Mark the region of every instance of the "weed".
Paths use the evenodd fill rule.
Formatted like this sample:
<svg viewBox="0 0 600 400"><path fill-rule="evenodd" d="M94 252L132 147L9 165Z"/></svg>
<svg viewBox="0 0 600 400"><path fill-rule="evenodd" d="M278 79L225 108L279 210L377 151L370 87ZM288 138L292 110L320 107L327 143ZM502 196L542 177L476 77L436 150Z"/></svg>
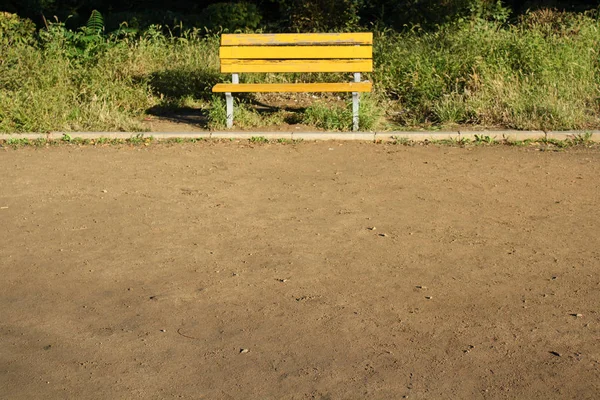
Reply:
<svg viewBox="0 0 600 400"><path fill-rule="evenodd" d="M222 96L213 96L211 100L211 105L208 112L209 127L212 129L221 129L225 127L227 118L226 105L225 101Z"/></svg>
<svg viewBox="0 0 600 400"><path fill-rule="evenodd" d="M321 101L317 101L308 107L305 111L302 122L306 124L315 126L327 130L347 131L352 129L352 103L348 102L345 108L338 105L328 105ZM361 99L359 111L359 129L365 131L372 129L381 117L381 107L377 107L375 100L366 93Z"/></svg>
<svg viewBox="0 0 600 400"><path fill-rule="evenodd" d="M249 141L252 143L262 143L260 144L268 143L269 141L268 139L262 136L254 136L249 139Z"/></svg>
<svg viewBox="0 0 600 400"><path fill-rule="evenodd" d="M16 149L17 148L24 146L26 146L30 144L30 140L23 138L11 138L6 141L6 144Z"/></svg>
<svg viewBox="0 0 600 400"><path fill-rule="evenodd" d="M48 144L47 140L43 138L37 138L32 141L32 144L36 147L42 147Z"/></svg>
<svg viewBox="0 0 600 400"><path fill-rule="evenodd" d="M569 140L573 145L586 145L590 143L593 135L592 132L586 131L586 132L574 134Z"/></svg>
<svg viewBox="0 0 600 400"><path fill-rule="evenodd" d="M494 143L494 139L488 135L484 135L474 134L475 138L474 143L479 145L481 144L485 144L490 145Z"/></svg>
<svg viewBox="0 0 600 400"><path fill-rule="evenodd" d="M128 143L131 144L136 145L143 144L145 141L143 134L138 134L128 139Z"/></svg>
<svg viewBox="0 0 600 400"><path fill-rule="evenodd" d="M406 137L401 137L395 136L393 137L393 141L392 143L396 145L402 145L407 146L413 144L413 141Z"/></svg>
<svg viewBox="0 0 600 400"><path fill-rule="evenodd" d="M306 124L311 125L328 130L347 130L351 129L352 121L352 112L346 108L341 107L337 105L328 105L322 102L316 102L309 106L305 111L303 122Z"/></svg>
<svg viewBox="0 0 600 400"><path fill-rule="evenodd" d="M569 140L562 140L550 138L544 138L539 141L547 146L550 145L560 148L563 148L569 146L572 142Z"/></svg>
<svg viewBox="0 0 600 400"><path fill-rule="evenodd" d="M256 127L280 123L283 121L275 121L275 123L269 123L257 112L249 108L248 104L234 98L234 123L237 127L244 128ZM212 129L224 129L226 126L227 113L225 99L221 96L213 96L211 102L211 106L208 112L209 127Z"/></svg>

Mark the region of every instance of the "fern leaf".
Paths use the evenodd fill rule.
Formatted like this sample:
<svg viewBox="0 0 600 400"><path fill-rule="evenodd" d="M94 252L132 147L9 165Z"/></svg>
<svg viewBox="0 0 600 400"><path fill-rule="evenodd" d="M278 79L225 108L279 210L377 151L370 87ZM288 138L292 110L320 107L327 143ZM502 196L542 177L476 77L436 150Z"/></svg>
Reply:
<svg viewBox="0 0 600 400"><path fill-rule="evenodd" d="M102 15L99 11L95 10L94 9L91 13L90 17L87 22L86 26L87 30L92 32L95 34L99 34L104 31L104 20Z"/></svg>

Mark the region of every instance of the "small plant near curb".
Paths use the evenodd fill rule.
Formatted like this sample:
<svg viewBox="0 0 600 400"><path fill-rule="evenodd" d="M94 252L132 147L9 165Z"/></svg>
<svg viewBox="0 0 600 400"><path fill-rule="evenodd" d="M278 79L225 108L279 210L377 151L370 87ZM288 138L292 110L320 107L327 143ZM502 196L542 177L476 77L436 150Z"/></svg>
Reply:
<svg viewBox="0 0 600 400"><path fill-rule="evenodd" d="M144 136L141 134L137 134L129 139L129 143L134 144L142 144L144 141Z"/></svg>
<svg viewBox="0 0 600 400"><path fill-rule="evenodd" d="M395 145L400 145L407 146L414 145L414 142L409 139L405 137L401 137L395 136L393 138L393 142L391 142Z"/></svg>
<svg viewBox="0 0 600 400"><path fill-rule="evenodd" d="M548 138L518 140L498 139L485 135L476 135L474 141L467 138L427 139L420 141L415 141L405 136L393 136L391 141L374 140L374 143L383 143L396 145L411 146L419 145L423 146L432 145L465 147L471 145L502 145L520 147L525 147L535 145L543 145L546 150L577 147L600 148L600 143L593 142L591 133L587 132L563 140ZM125 139L113 139L102 137L95 139L73 137L65 133L60 139L47 139L42 137L35 139L30 139L14 137L5 139L0 138L0 148L11 147L15 149L28 146L35 147L41 147L61 145L93 146L114 145L148 146L152 144L168 143L172 144L210 142L216 143L237 140L233 138L224 139L196 138L184 138L178 137L159 140L152 136L145 136L141 134ZM265 144L272 142L264 136L252 136L247 142L255 144ZM280 138L272 141L282 144L297 144L305 141L303 139L290 139Z"/></svg>
<svg viewBox="0 0 600 400"><path fill-rule="evenodd" d="M249 141L252 143L268 143L269 141L268 139L262 136L258 136L254 137L254 136L249 139Z"/></svg>
<svg viewBox="0 0 600 400"><path fill-rule="evenodd" d="M13 138L9 138L5 143L9 146L15 149L20 147L29 145L30 143L28 139Z"/></svg>
<svg viewBox="0 0 600 400"><path fill-rule="evenodd" d="M572 136L572 138L568 139L572 144L577 145L587 145L592 142L592 136L593 136L592 132L587 131L582 133L578 133Z"/></svg>
<svg viewBox="0 0 600 400"><path fill-rule="evenodd" d="M515 141L507 140L503 141L504 144L511 146L521 147L525 147L531 145L532 143L536 143L531 139L526 139L524 140L513 140Z"/></svg>
<svg viewBox="0 0 600 400"><path fill-rule="evenodd" d="M556 147L561 148L567 147L573 143L568 139L566 140L553 139L551 138L545 138L540 140L540 142L547 145L552 145Z"/></svg>
<svg viewBox="0 0 600 400"><path fill-rule="evenodd" d="M488 135L481 135L475 134L475 139L474 143L477 144L485 144L490 145L494 143L495 142L493 138Z"/></svg>

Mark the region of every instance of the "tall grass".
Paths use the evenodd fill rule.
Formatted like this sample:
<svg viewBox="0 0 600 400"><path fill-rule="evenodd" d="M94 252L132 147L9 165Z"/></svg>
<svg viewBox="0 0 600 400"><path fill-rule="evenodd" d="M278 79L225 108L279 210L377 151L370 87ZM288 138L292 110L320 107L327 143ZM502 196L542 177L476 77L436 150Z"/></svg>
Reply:
<svg viewBox="0 0 600 400"><path fill-rule="evenodd" d="M0 46L0 132L101 130L132 131L143 130L140 117L151 107L168 107L174 104L180 105L185 99L201 102L206 99L212 85L220 79L218 72L217 39L213 37L203 38L196 34L185 37L167 37L155 29L138 38L125 37L97 38L94 43L79 47L77 43L61 25L57 24L41 34L37 44L17 44L10 46Z"/></svg>
<svg viewBox="0 0 600 400"><path fill-rule="evenodd" d="M600 24L591 16L543 11L527 15L513 26L480 20L443 26L434 32L413 31L401 33L384 30L375 33L374 52L375 72L365 75L374 82L374 92L361 106L361 126L365 129L382 129L380 110L385 109L388 119L398 127L426 127L459 124L520 129L576 129L597 128L600 124ZM220 128L223 122L222 101L211 96L210 88L216 83L230 78L218 72L218 37L207 37L192 31L179 36L165 34L154 26L140 36L117 35L91 38L68 31L60 24L54 24L30 40L13 40L4 33L0 34L0 132L96 130L144 130L141 120L148 110L177 108L187 106L212 110L208 115L213 128ZM349 109L316 103L306 110L301 121L327 129L350 130ZM242 82L351 81L349 74L242 74ZM249 126L282 123L282 114L259 115L243 105L235 119Z"/></svg>
<svg viewBox="0 0 600 400"><path fill-rule="evenodd" d="M322 102L318 101L306 108L302 121L306 124L315 126L327 130L337 130L346 131L352 129L352 101L348 101L345 107L337 105L329 105ZM380 121L381 113L374 100L369 94L363 94L360 101L359 116L359 125L361 130L366 131L374 129Z"/></svg>
<svg viewBox="0 0 600 400"><path fill-rule="evenodd" d="M569 129L597 127L599 122L600 33L598 21L587 16L545 12L548 17L545 21L540 13L527 15L515 26L504 27L496 23L480 21L466 25L448 25L433 33L415 33L399 34L383 31L377 39L375 83L379 92L396 101L400 111L397 122L409 125L445 124L452 123L498 126L519 129Z"/></svg>

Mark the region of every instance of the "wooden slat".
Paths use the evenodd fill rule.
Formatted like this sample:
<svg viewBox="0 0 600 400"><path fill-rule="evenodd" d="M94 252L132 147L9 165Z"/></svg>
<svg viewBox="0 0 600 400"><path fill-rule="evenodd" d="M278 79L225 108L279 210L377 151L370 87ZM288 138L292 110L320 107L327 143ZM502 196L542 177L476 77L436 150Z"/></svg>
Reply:
<svg viewBox="0 0 600 400"><path fill-rule="evenodd" d="M349 59L364 58L368 59L372 58L372 46L267 46L253 47L233 46L231 47L220 47L220 58L223 59Z"/></svg>
<svg viewBox="0 0 600 400"><path fill-rule="evenodd" d="M372 44L373 38L372 32L366 33L318 33L296 34L223 34L221 38L221 46L234 46L247 45L251 46L270 45L323 45L327 44L366 45Z"/></svg>
<svg viewBox="0 0 600 400"><path fill-rule="evenodd" d="M363 60L250 60L228 59L221 59L221 73L243 73L290 72L373 72L373 63L371 59Z"/></svg>
<svg viewBox="0 0 600 400"><path fill-rule="evenodd" d="M370 92L372 87L371 82L361 82L359 83L350 82L346 83L310 83L262 84L235 84L223 83L215 85L212 89L213 92L274 92Z"/></svg>

